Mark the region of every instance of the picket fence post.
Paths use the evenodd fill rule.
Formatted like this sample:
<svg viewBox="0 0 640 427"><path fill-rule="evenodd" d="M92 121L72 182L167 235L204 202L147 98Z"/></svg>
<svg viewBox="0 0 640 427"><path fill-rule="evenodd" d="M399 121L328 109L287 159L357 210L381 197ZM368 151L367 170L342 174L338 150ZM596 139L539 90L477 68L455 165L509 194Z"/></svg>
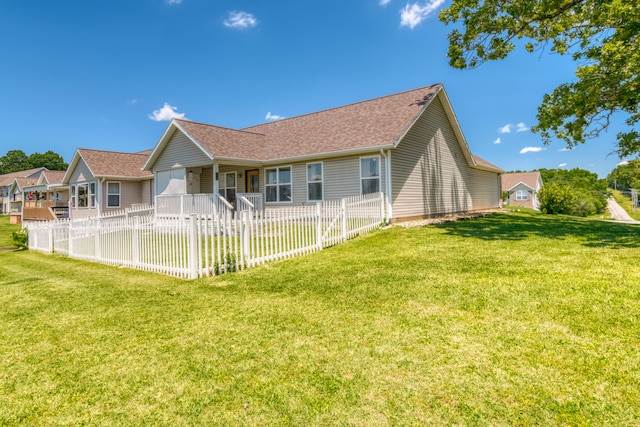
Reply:
<svg viewBox="0 0 640 427"><path fill-rule="evenodd" d="M197 221L196 223L197 218L196 214L193 213L189 215L189 223L188 246L188 254L189 276L190 279L194 279L198 277L198 244Z"/></svg>
<svg viewBox="0 0 640 427"><path fill-rule="evenodd" d="M72 239L73 221L71 220L69 221L68 230L68 249L69 257L73 257L74 253L73 252L73 237Z"/></svg>
<svg viewBox="0 0 640 427"><path fill-rule="evenodd" d="M346 241L347 239L348 224L347 223L347 207L346 198L342 198L341 201L342 226L341 227L342 241Z"/></svg>
<svg viewBox="0 0 640 427"><path fill-rule="evenodd" d="M244 262L250 258L250 239L251 229L249 221L250 221L250 216L253 212L249 210L245 210L240 212L242 217L241 220L241 247L240 251L242 255L241 265L242 263L244 266Z"/></svg>
<svg viewBox="0 0 640 427"><path fill-rule="evenodd" d="M102 258L101 249L101 235L102 229L101 224L101 220L98 216L98 218L96 218L95 229L95 240L94 245L95 243L94 252L95 260L99 262Z"/></svg>
<svg viewBox="0 0 640 427"><path fill-rule="evenodd" d="M53 226L54 222L50 222L49 226L48 227L48 233L49 243L48 245L49 253L53 253L55 249L54 246L54 237Z"/></svg>
<svg viewBox="0 0 640 427"><path fill-rule="evenodd" d="M131 234L132 260L134 268L138 268L140 258L139 255L139 221L140 217L136 216L133 219L133 229Z"/></svg>
<svg viewBox="0 0 640 427"><path fill-rule="evenodd" d="M322 227L322 202L318 202L316 205L316 225L317 245L319 250L323 250Z"/></svg>

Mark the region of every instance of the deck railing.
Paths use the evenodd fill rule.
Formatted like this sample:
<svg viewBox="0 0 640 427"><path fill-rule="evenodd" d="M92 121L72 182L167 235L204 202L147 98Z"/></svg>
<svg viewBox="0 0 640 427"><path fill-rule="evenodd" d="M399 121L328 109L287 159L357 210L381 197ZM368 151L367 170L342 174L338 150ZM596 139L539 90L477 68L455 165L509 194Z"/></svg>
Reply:
<svg viewBox="0 0 640 427"><path fill-rule="evenodd" d="M221 197L214 212L206 214L172 215L157 214L158 209L140 209L136 214L127 211L98 218L53 221L27 224L30 249L67 254L71 257L162 273L185 278L194 278L219 274L262 264L270 261L318 251L379 227L385 219L385 201L382 193L321 202L311 205L284 208L256 210L254 203L247 203L241 212Z"/></svg>

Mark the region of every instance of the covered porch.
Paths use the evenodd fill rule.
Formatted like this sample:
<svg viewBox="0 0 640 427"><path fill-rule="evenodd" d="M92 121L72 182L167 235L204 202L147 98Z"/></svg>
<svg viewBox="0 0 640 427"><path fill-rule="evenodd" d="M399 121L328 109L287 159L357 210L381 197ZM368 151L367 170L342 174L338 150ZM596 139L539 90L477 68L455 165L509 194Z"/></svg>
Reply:
<svg viewBox="0 0 640 427"><path fill-rule="evenodd" d="M46 221L69 217L69 208L68 187L64 186L57 186L39 185L37 186L28 186L24 187L22 195L22 210L21 215L23 221Z"/></svg>

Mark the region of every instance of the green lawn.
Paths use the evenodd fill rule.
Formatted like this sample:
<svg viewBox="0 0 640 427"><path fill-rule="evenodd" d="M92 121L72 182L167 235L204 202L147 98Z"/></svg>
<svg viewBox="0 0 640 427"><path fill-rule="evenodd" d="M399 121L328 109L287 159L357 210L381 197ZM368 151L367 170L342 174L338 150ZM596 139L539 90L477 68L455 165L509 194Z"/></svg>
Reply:
<svg viewBox="0 0 640 427"><path fill-rule="evenodd" d="M398 227L377 231L318 253L214 278L189 281L26 251L0 251L0 425L357 425L640 425L640 226L520 212L411 229ZM0 217L0 235L8 232L7 221Z"/></svg>

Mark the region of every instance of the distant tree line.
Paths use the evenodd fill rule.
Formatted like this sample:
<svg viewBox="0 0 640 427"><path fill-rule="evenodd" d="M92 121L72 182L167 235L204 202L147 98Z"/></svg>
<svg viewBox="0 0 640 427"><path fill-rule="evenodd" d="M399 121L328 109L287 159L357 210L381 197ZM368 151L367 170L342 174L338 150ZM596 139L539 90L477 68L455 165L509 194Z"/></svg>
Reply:
<svg viewBox="0 0 640 427"><path fill-rule="evenodd" d="M627 192L631 189L640 190L640 159L635 159L619 165L607 176L607 182L610 188L611 188Z"/></svg>
<svg viewBox="0 0 640 427"><path fill-rule="evenodd" d="M598 175L586 170L575 168L570 170L560 169L540 169L541 176L543 181L543 186L538 195L542 212L550 214L563 214L586 217L586 216L604 213L607 205L607 179L598 179Z"/></svg>
<svg viewBox="0 0 640 427"><path fill-rule="evenodd" d="M63 171L67 169L68 165L60 155L50 150L44 153L34 153L30 155L26 155L22 150L9 150L4 156L0 157L0 174L4 174L37 168L44 167L51 170Z"/></svg>

